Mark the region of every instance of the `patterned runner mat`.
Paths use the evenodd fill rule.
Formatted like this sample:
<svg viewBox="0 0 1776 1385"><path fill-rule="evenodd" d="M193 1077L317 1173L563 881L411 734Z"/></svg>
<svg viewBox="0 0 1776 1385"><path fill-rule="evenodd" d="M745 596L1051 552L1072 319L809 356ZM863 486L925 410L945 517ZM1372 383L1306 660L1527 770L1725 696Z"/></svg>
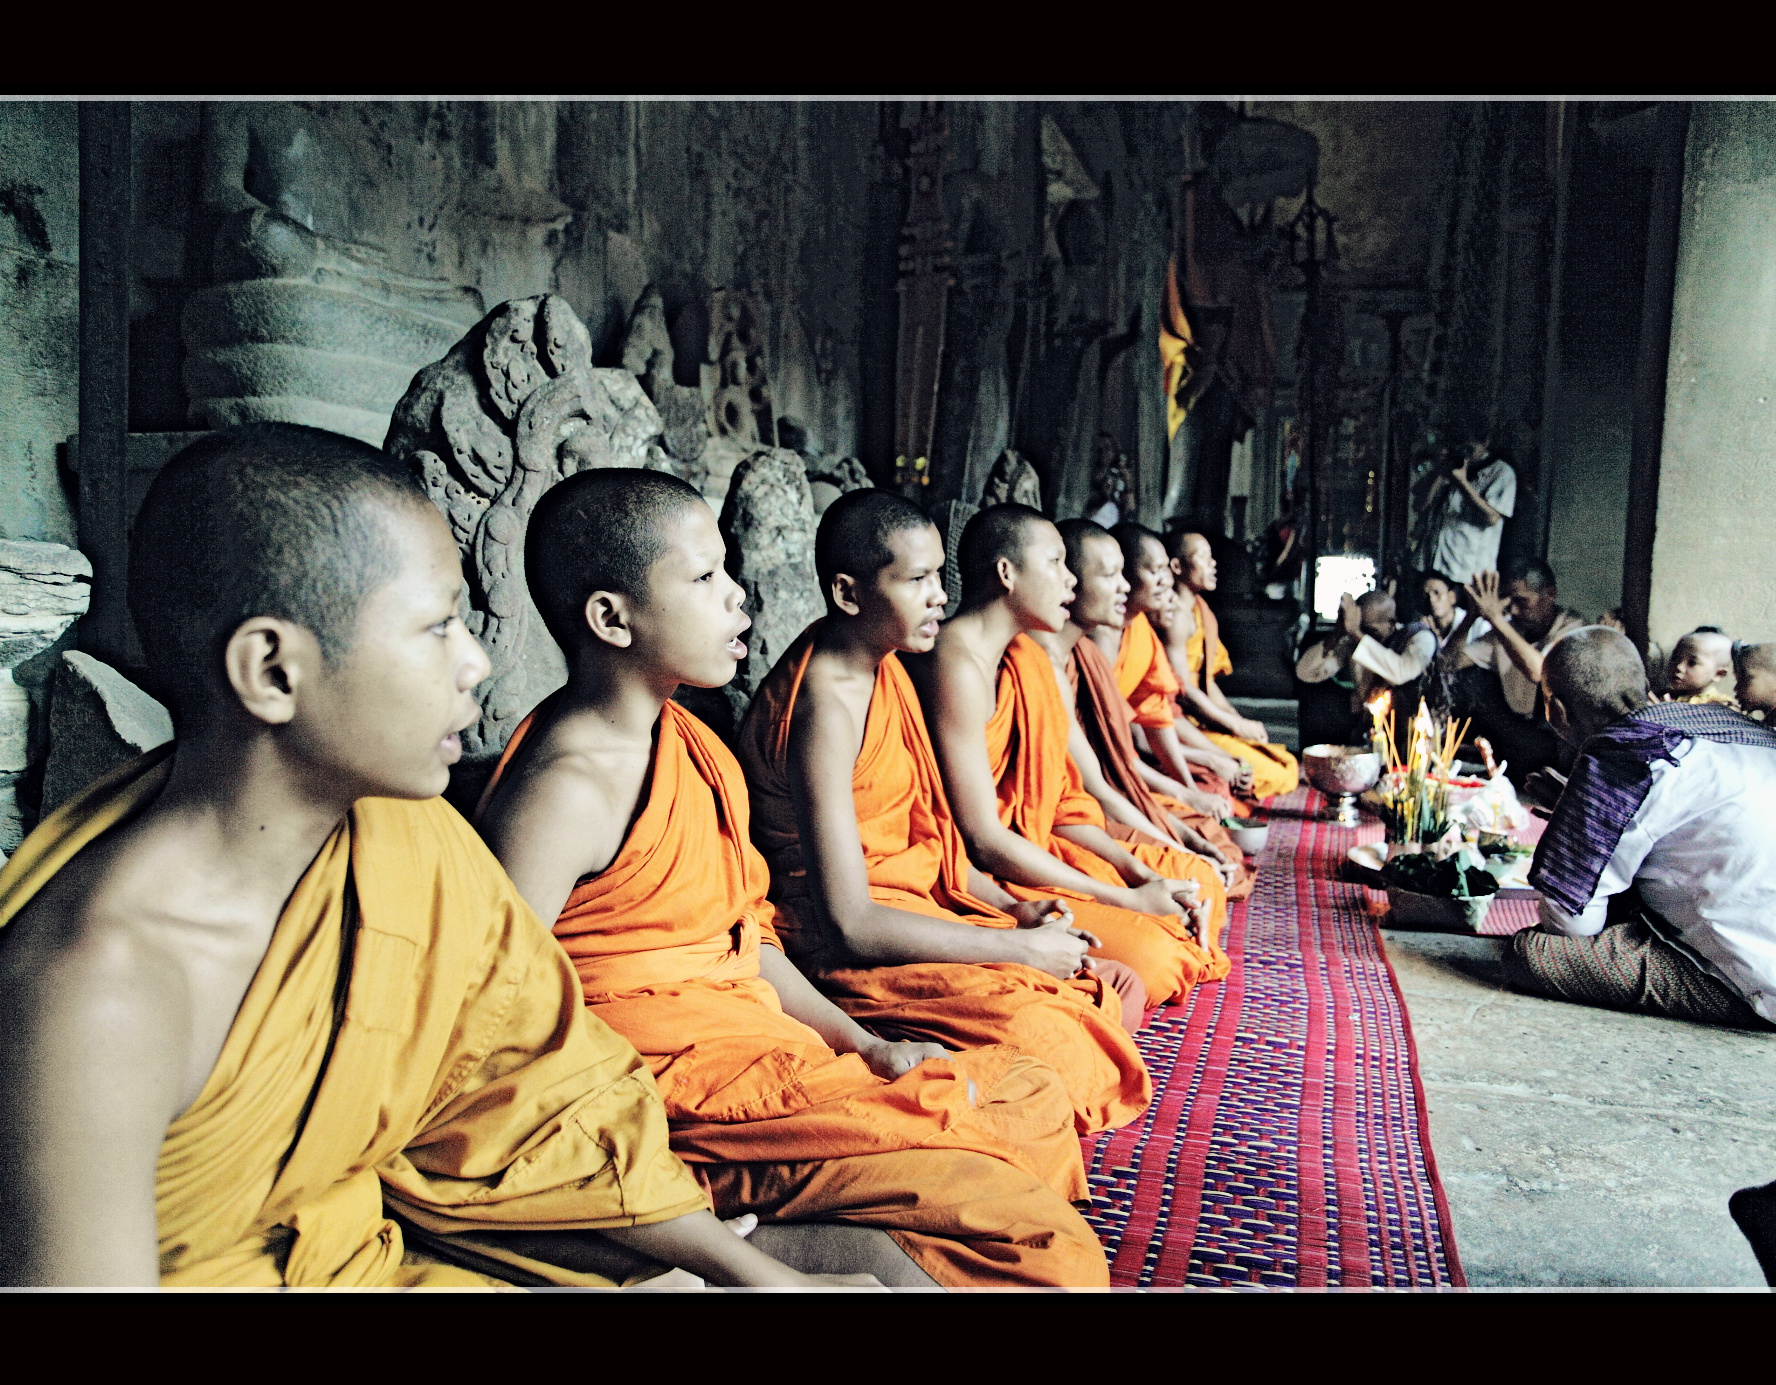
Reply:
<svg viewBox="0 0 1776 1385"><path fill-rule="evenodd" d="M1350 846L1380 834L1379 823L1349 830L1320 819L1321 797L1305 787L1269 804L1271 831L1251 898L1233 907L1226 941L1234 966L1226 981L1198 988L1183 1006L1162 1008L1137 1039L1155 1081L1156 1098L1139 1122L1084 1142L1093 1201L1087 1216L1104 1240L1116 1286L1449 1287L1463 1282L1429 1138L1409 1019L1363 888L1336 878Z"/></svg>

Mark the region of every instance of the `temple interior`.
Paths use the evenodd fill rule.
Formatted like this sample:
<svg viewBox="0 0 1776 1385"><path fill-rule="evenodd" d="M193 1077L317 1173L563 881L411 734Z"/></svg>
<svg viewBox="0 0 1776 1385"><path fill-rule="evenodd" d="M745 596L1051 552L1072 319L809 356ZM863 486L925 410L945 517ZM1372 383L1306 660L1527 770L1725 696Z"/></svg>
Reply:
<svg viewBox="0 0 1776 1385"><path fill-rule="evenodd" d="M1607 616L1643 659L1655 694L1686 640L1776 641L1776 567L1758 558L1776 520L1776 110L1765 102L1610 100L0 101L0 851L9 852L98 777L173 738L173 721L130 615L130 526L151 482L179 450L216 429L281 421L357 438L409 465L451 525L468 569L471 627L490 649L447 799L467 816L521 719L568 676L561 655L511 571L529 506L563 477L608 466L651 468L689 482L718 519L752 626L738 674L724 689L684 688L677 700L733 745L765 677L823 609L813 538L820 518L842 496L871 487L907 497L937 525L954 613L963 529L988 506L1011 502L1105 528L1135 523L1178 558L1198 534L1217 580L1192 582L1233 670L1219 676L1230 724L1260 724L1299 779L1249 810L1271 826L1228 944L1247 1005L1324 953L1288 931L1308 900L1359 940L1378 998L1304 1000L1306 1041L1278 1031L1287 1051L1356 1045L1350 1159L1312 1196L1216 1177L1236 1099L1264 1103L1259 1077L1240 1077L1245 1028L1207 1012L1233 978L1158 1011L1142 1050L1159 1091L1138 1147L1086 1144L1094 1211L1117 1285L1752 1288L1764 1282L1726 1207L1734 1190L1776 1179L1776 1049L1768 1032L1574 1003L1512 984L1509 928L1407 925L1375 873L1344 870L1346 847L1387 851L1372 784L1344 823L1311 751L1382 746L1383 716L1358 708L1379 676L1352 670L1307 678L1312 643L1371 639L1358 599L1390 593L1402 636L1432 628L1426 574L1435 575L1443 505L1478 507L1486 552L1447 586L1526 572L1529 591L1591 626ZM1298 1216L1336 1228L1274 1260L1217 1230ZM1177 1161L1208 1151L1156 1213L1135 1174L1163 1139ZM1235 1056L1212 1113L1193 1057L1222 1029ZM1360 1266L1349 1230L1358 1194L1432 1210L1373 1221ZM1340 1078L1291 1097L1338 1135ZM1536 922L1526 887L1503 888L1493 921ZM1531 733L1556 738L1519 706L1523 750L1491 739L1527 769ZM1404 1129L1401 1164L1365 1132Z"/></svg>

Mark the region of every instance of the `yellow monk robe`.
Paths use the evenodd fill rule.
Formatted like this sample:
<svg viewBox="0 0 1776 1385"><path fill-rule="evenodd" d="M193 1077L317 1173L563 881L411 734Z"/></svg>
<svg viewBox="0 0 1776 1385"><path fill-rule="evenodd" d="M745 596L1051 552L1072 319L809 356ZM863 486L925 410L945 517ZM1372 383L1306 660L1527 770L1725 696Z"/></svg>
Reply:
<svg viewBox="0 0 1776 1385"><path fill-rule="evenodd" d="M962 1050L1003 1042L1035 1055L1057 1070L1066 1085L1081 1135L1118 1127L1140 1115L1152 1097L1149 1075L1120 1017L1120 1000L1103 979L1092 975L1065 981L1018 963L930 963L872 966L858 960L825 928L810 898L787 771L790 724L820 622L816 622L785 654L755 694L737 745L751 790L753 839L769 861L778 930L790 953L847 1014L886 1038L934 1041ZM949 807L915 691L899 658L891 653L879 666L853 779L856 814L872 899L884 906L955 922L993 928L1014 927L1016 921L968 894L966 846Z"/></svg>
<svg viewBox="0 0 1776 1385"><path fill-rule="evenodd" d="M1101 807L1085 790L1077 767L1068 753L1069 722L1055 670L1046 652L1025 634L1013 639L1000 665L995 706L986 731L989 766L996 782L1001 822L1068 865L1106 884L1124 885L1116 870L1099 856L1055 832L1055 827L1076 824L1106 827ZM1101 938L1102 954L1133 968L1141 977L1153 1004L1182 1001L1194 984L1222 979L1230 965L1217 944L1205 949L1192 936L1184 918L1142 914L1094 902L1066 890L1028 887L1007 882L1006 889L1021 898L1067 897L1082 928ZM1212 936L1217 937L1225 918L1225 891L1213 867L1200 858L1153 844L1128 844L1128 850L1167 878L1193 880L1212 908Z"/></svg>
<svg viewBox="0 0 1776 1385"><path fill-rule="evenodd" d="M1112 666L1089 637L1078 640L1066 669L1075 694L1077 715L1111 786L1123 794L1145 817L1170 835L1166 814L1176 816L1221 849L1229 860L1241 862L1237 875L1227 889L1229 899L1245 898L1253 891L1254 875L1225 829L1214 819L1169 796L1153 792L1139 774L1139 758L1129 729L1135 712L1122 693ZM1112 835L1125 842L1146 840L1118 822L1108 825Z"/></svg>
<svg viewBox="0 0 1776 1385"><path fill-rule="evenodd" d="M1253 795L1261 799L1293 792L1300 785L1297 759L1281 745L1249 742L1227 734L1205 728L1203 732L1214 745L1252 765L1254 772ZM1189 675L1196 686L1202 687L1206 649L1213 647L1211 671L1216 678L1232 673L1231 659L1218 636L1218 622L1204 599L1198 594L1195 599L1196 628L1185 644Z"/></svg>
<svg viewBox="0 0 1776 1385"><path fill-rule="evenodd" d="M890 1084L874 1075L856 1054L838 1055L813 1030L783 1013L776 991L760 975L760 946L777 944L765 863L749 839L749 803L739 765L710 729L672 702L663 711L645 804L611 866L576 885L555 925L592 1014L633 1043L651 1066L671 1123L671 1146L705 1181L722 1216L753 1212L772 1220L843 1222L886 1229L928 1275L947 1285L1090 1286L1108 1282L1100 1243L1069 1202L1088 1195L1070 1106L1055 1073L1038 1060L1001 1045L929 1061ZM502 770L547 704L514 732Z"/></svg>
<svg viewBox="0 0 1776 1385"><path fill-rule="evenodd" d="M574 970L483 844L443 800L360 799L294 889L203 1092L168 1128L157 1167L156 1196L161 1278L164 1286L311 1287L439 1286L498 1283L410 1252L384 1202L429 1233L617 1227L655 1223L707 1208L705 1193L669 1148L667 1122L653 1079L631 1045L582 1010ZM167 781L172 746L157 749L99 781L43 822L0 873L0 922L8 921L87 846L152 803ZM611 1282L504 1257L560 1284Z"/></svg>

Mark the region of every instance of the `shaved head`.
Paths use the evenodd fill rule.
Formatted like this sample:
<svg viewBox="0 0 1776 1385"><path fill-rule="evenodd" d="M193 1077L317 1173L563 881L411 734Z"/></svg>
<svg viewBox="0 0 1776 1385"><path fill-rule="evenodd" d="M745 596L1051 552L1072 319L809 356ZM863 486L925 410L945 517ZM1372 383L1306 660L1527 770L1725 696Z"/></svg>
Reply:
<svg viewBox="0 0 1776 1385"><path fill-rule="evenodd" d="M929 527L933 522L912 502L894 492L864 487L847 493L834 500L820 518L815 543L814 559L818 578L829 602L834 579L842 573L866 584L895 560L889 541L899 532Z"/></svg>
<svg viewBox="0 0 1776 1385"><path fill-rule="evenodd" d="M1575 731L1585 735L1648 704L1648 689L1645 668L1632 642L1619 632L1600 626L1587 626L1574 631L1554 643L1543 656L1543 679L1548 695L1560 700Z"/></svg>
<svg viewBox="0 0 1776 1385"><path fill-rule="evenodd" d="M1150 540L1158 544L1161 552L1165 553L1165 543L1163 537L1151 529L1132 521L1124 521L1114 526L1109 532L1119 545L1123 554L1125 570L1132 570L1140 563L1144 541Z"/></svg>
<svg viewBox="0 0 1776 1385"><path fill-rule="evenodd" d="M1020 568L1024 562L1026 542L1033 525L1050 523L1038 510L1016 503L1005 503L983 509L969 520L963 531L958 552L962 586L962 605L965 610L995 600L1003 589L995 566L1002 557Z"/></svg>
<svg viewBox="0 0 1776 1385"><path fill-rule="evenodd" d="M156 475L131 529L128 601L153 677L169 698L184 706L221 673L223 649L239 625L257 615L289 620L313 632L325 663L340 663L351 651L363 599L394 576L400 560L388 519L391 508L431 506L405 464L356 439L289 423L259 423L218 430L183 449Z"/></svg>
<svg viewBox="0 0 1776 1385"><path fill-rule="evenodd" d="M1377 614L1384 609L1392 609L1395 605L1395 599L1385 591L1375 589L1361 594L1356 599L1356 604L1365 615Z"/></svg>
<svg viewBox="0 0 1776 1385"><path fill-rule="evenodd" d="M571 475L544 494L532 514L525 539L525 561L530 592L550 632L564 650L573 650L585 633L585 605L594 592L607 591L646 600L652 566L667 551L666 525L691 505L707 506L700 493L686 482L665 472L632 468L599 468Z"/></svg>
<svg viewBox="0 0 1776 1385"><path fill-rule="evenodd" d="M1762 672L1776 674L1776 642L1738 645L1734 654L1735 665L1739 670L1750 673Z"/></svg>
<svg viewBox="0 0 1776 1385"><path fill-rule="evenodd" d="M1060 521L1057 526L1066 547L1066 564L1076 577L1081 575L1087 544L1093 541L1116 542L1114 534L1093 521L1081 518Z"/></svg>

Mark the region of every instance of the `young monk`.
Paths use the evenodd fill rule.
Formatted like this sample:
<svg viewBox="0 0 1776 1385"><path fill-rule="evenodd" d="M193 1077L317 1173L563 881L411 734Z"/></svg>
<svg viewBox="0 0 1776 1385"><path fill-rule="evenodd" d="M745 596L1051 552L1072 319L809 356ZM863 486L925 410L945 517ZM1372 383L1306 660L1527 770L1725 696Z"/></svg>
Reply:
<svg viewBox="0 0 1776 1385"><path fill-rule="evenodd" d="M1130 730L1137 713L1124 695L1111 660L1124 647L1130 589L1122 550L1112 533L1086 519L1072 519L1057 525L1066 546L1067 564L1077 583L1062 633L1032 632L1032 637L1047 650L1065 682L1064 696L1075 716L1069 747L1087 788L1104 808L1110 833L1123 842L1147 840L1197 853L1218 866L1230 898L1248 897L1255 878L1220 822L1220 813L1208 814L1165 789L1181 789L1140 761Z"/></svg>
<svg viewBox="0 0 1776 1385"><path fill-rule="evenodd" d="M1776 711L1776 643L1740 645L1734 652L1735 694L1740 709L1749 715L1758 714L1768 723Z"/></svg>
<svg viewBox="0 0 1776 1385"><path fill-rule="evenodd" d="M1733 645L1731 638L1717 628L1709 626L1698 628L1681 637L1673 647L1666 689L1669 699L1694 703L1717 703L1734 705L1734 696L1717 686L1719 681L1734 676Z"/></svg>
<svg viewBox="0 0 1776 1385"><path fill-rule="evenodd" d="M1054 524L1029 507L1009 503L982 510L967 523L960 545L963 587L961 611L941 628L932 654L918 661L916 675L942 778L971 858L1019 898L1067 897L1082 926L1102 941L1096 952L1134 968L1155 1005L1181 1001L1195 983L1224 976L1229 963L1217 946L1226 892L1209 862L1158 845L1126 847L1109 836L1101 807L1082 787L1078 768L1068 754L1069 729L1065 703L1048 656L1027 632L1062 630L1075 584Z"/></svg>
<svg viewBox="0 0 1776 1385"><path fill-rule="evenodd" d="M1100 626L1096 641L1112 661L1120 694L1132 706L1135 744L1151 753L1161 769L1142 766L1150 788L1182 798L1202 813L1216 816L1247 815L1250 810L1230 797L1234 791L1249 793L1253 780L1252 766L1214 745L1194 723L1177 715L1180 688L1155 625L1171 618L1176 602L1171 564L1160 536L1135 522L1125 522L1108 531L1119 547L1123 576L1129 588L1121 627ZM1226 800L1225 807L1213 801L1218 797Z"/></svg>
<svg viewBox="0 0 1776 1385"><path fill-rule="evenodd" d="M178 738L98 781L43 822L0 873L0 1190L0 1275L7 1284L356 1287L498 1283L413 1253L407 1240L475 1246L475 1260L518 1282L599 1283L616 1247L728 1284L811 1284L723 1227L669 1144L655 1083L629 1044L583 1012L571 966L467 825L439 798L490 663L456 615L463 577L449 528L407 473L365 443L291 425L264 424L215 432L178 455L155 478L133 528L129 587L134 617L160 689L172 699Z"/></svg>
<svg viewBox="0 0 1776 1385"><path fill-rule="evenodd" d="M754 839L770 863L779 932L793 958L846 1013L875 1031L964 1049L1004 1042L1041 1057L1063 1076L1081 1135L1116 1127L1139 1115L1151 1097L1151 1082L1127 1032L1140 1026L1145 994L1132 970L1085 954L1099 940L1075 926L1071 908L1058 898L1019 900L971 865L945 794L914 690L898 656L931 649L948 599L940 584L945 555L939 532L916 506L892 492L862 488L837 499L821 517L814 553L829 613L791 646L756 693L737 740L752 794Z"/></svg>
<svg viewBox="0 0 1776 1385"><path fill-rule="evenodd" d="M999 1045L951 1055L935 1043L882 1041L835 1007L786 959L776 934L765 863L749 839L749 801L738 763L711 731L669 699L681 684L713 688L729 682L745 655L743 593L723 569L725 546L713 513L694 488L662 472L612 468L577 473L544 496L531 517L524 555L533 598L568 660L569 682L517 729L482 803L481 829L528 901L554 923L593 1014L635 1044L652 1067L672 1123L672 1147L696 1168L719 1209L776 1222L839 1222L887 1230L920 1272L945 1285L1096 1285L1108 1278L1102 1249L1069 1201L1086 1193L1072 1109L1056 1074L1038 1059Z"/></svg>
<svg viewBox="0 0 1776 1385"><path fill-rule="evenodd" d="M1233 670L1225 646L1219 641L1217 621L1201 593L1216 589L1217 571L1212 549L1203 534L1182 533L1172 561L1182 598L1166 632L1166 650L1181 687L1181 701L1186 713L1199 724L1213 744L1250 765L1254 776L1250 793L1260 799L1293 792L1300 782L1295 757L1282 746L1268 742L1268 732L1262 723L1240 716L1217 686L1216 678Z"/></svg>

